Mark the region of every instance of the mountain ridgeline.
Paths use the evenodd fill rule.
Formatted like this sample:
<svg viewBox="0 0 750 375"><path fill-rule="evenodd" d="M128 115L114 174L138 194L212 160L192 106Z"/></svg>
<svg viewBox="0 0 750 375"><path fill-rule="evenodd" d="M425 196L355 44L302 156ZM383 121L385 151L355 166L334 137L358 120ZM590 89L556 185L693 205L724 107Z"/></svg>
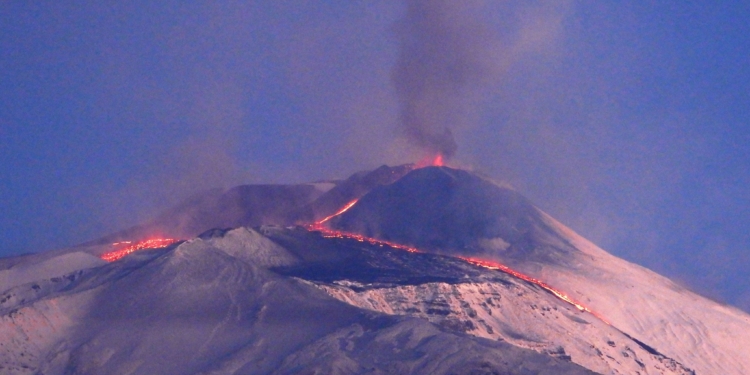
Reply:
<svg viewBox="0 0 750 375"><path fill-rule="evenodd" d="M356 205L331 221L331 226L337 229L394 242L411 245L421 249L452 255L479 256L491 259L566 264L577 250L545 222L543 215L530 201L515 191L467 171L445 167L426 167L415 170L392 184L377 187L358 201Z"/></svg>
<svg viewBox="0 0 750 375"><path fill-rule="evenodd" d="M0 374L342 374L643 374L666 375L715 374L744 375L750 373L750 315L690 292L656 273L608 254L534 206L519 193L472 172L452 168L405 165L358 172L347 179L292 185L247 185L200 194L142 224L72 248L0 260ZM156 236L176 238L155 249L136 243ZM114 251L123 256L106 257Z"/></svg>

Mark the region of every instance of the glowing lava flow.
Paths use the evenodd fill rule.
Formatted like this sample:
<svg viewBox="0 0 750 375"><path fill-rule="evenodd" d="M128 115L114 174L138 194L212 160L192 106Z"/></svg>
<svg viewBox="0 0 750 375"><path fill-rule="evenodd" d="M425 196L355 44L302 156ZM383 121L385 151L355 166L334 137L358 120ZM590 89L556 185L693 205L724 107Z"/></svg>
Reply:
<svg viewBox="0 0 750 375"><path fill-rule="evenodd" d="M343 214L345 212L353 206L358 202L358 199L354 199L345 205L345 206L335 213L326 217L321 220L317 221L314 225L319 226L336 216Z"/></svg>
<svg viewBox="0 0 750 375"><path fill-rule="evenodd" d="M368 243L372 245L381 246L385 246L414 253L419 253L423 252L413 247L388 241L380 240L374 238L368 237L353 233L332 230L321 226L314 226L308 226L309 230L319 231L324 238L329 238L353 239L361 242Z"/></svg>
<svg viewBox="0 0 750 375"><path fill-rule="evenodd" d="M323 219L318 221L313 224L305 226L307 230L320 232L323 237L328 238L332 238L353 239L358 241L380 246L386 246L410 252L420 252L415 248L387 241L380 240L364 236L354 233L333 230L325 227L323 224L333 218L342 214L348 210L358 202L358 199L354 199L334 214L328 216Z"/></svg>
<svg viewBox="0 0 750 375"><path fill-rule="evenodd" d="M516 271L500 263L484 260L460 256L455 256L471 264L494 270L498 270L528 282L535 284L551 293L560 299L574 306L579 310L591 313L595 315L592 311L579 303L575 301L565 294L553 288L549 285L542 281Z"/></svg>
<svg viewBox="0 0 750 375"><path fill-rule="evenodd" d="M454 257L473 265L493 270L498 270L514 277L536 285L583 312L588 312L600 320L609 325L611 324L600 315L592 311L578 302L577 302L564 293L554 288L542 281L514 270L507 266L497 262L461 256ZM414 247L388 241L367 237L359 234L335 230L325 227L323 224L332 218L337 216L345 212L359 201L355 199L349 203L337 212L313 224L306 227L310 231L319 231L324 238L332 238L353 239L357 241L379 246L385 246L414 253L426 253Z"/></svg>
<svg viewBox="0 0 750 375"><path fill-rule="evenodd" d="M514 270L500 263L461 256L453 256L470 264L488 269L500 271L527 282L534 284L551 293L561 300L572 305L581 311L590 313L606 323L609 324L606 320L586 307L571 298L562 292L539 280ZM318 231L326 238L334 238L351 239L379 246L386 246L414 253L426 253L414 247L387 241L368 237L353 233L333 230L319 226L309 226L308 229Z"/></svg>
<svg viewBox="0 0 750 375"><path fill-rule="evenodd" d="M124 241L111 244L115 246L126 244L130 245L125 248L106 253L101 255L100 258L108 262L113 262L120 259L129 254L136 251L146 249L152 249L163 248L179 241L179 240L167 238L165 239L158 238L156 239L152 239L141 241L134 243L130 241Z"/></svg>

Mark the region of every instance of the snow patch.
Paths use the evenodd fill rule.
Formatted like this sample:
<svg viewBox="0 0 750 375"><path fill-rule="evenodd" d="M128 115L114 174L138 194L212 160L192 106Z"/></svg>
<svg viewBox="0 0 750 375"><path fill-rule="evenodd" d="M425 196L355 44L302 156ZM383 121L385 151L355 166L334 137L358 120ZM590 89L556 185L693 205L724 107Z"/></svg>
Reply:
<svg viewBox="0 0 750 375"><path fill-rule="evenodd" d="M489 282L452 284L433 283L369 289L358 292L348 287L352 284L342 280L332 284L317 284L333 297L355 306L392 315L405 315L423 318L450 331L457 331L492 340L507 342L518 347L531 350L575 363L598 373L647 374L692 374L691 370L641 344L590 314L580 312L539 289L524 283L497 283Z"/></svg>

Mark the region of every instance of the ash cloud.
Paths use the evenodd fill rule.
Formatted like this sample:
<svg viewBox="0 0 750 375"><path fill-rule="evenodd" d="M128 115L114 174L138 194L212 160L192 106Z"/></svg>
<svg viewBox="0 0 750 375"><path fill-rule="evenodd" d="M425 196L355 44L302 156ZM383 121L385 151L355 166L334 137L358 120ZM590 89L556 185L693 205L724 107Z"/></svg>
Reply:
<svg viewBox="0 0 750 375"><path fill-rule="evenodd" d="M481 9L482 1L406 0L406 16L397 24L395 30L399 46L399 55L391 77L396 89L399 106L399 129L409 142L429 154L441 154L448 158L454 156L457 146L452 130L465 124L480 83L491 71L488 61L491 54L492 37L488 27L478 20L477 11Z"/></svg>

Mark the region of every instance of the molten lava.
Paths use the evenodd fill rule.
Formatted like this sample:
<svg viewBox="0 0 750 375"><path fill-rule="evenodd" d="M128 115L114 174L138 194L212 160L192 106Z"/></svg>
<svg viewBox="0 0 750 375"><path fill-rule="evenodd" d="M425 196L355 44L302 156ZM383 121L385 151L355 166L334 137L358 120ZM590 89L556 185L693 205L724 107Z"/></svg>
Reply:
<svg viewBox="0 0 750 375"><path fill-rule="evenodd" d="M559 299L573 306L582 312L587 312L609 325L610 323L600 315L592 311L580 303L574 300L566 294L554 288L542 281L514 270L507 266L497 262L461 256L454 257L473 265L488 269L501 271L509 275L538 286L557 297ZM364 236L359 234L335 230L325 227L323 224L329 220L345 212L357 203L358 200L353 200L335 213L305 228L309 230L320 232L323 237L330 238L353 239L357 241L379 246L385 246L414 253L425 253L423 251L411 246L396 243Z"/></svg>
<svg viewBox="0 0 750 375"><path fill-rule="evenodd" d="M457 256L457 258L461 259L471 264L494 270L498 270L520 279L534 284L553 294L560 299L576 307L578 310L588 312L596 316L600 319L606 321L592 311L560 291L555 289L549 285L542 281L516 271L500 263L491 261L461 256Z"/></svg>
<svg viewBox="0 0 750 375"><path fill-rule="evenodd" d="M317 221L314 225L319 226L336 216L343 214L345 212L357 203L358 199L354 199L348 203L335 213L326 217L321 220Z"/></svg>
<svg viewBox="0 0 750 375"><path fill-rule="evenodd" d="M130 241L125 241L113 243L112 246L128 245L127 247L110 252L101 255L100 258L108 262L113 262L122 258L131 253L139 250L164 248L180 240L165 238L167 239L157 238L155 239L150 239L134 243Z"/></svg>
<svg viewBox="0 0 750 375"><path fill-rule="evenodd" d="M382 247L384 246L415 253L423 252L416 248L392 242L364 236L354 233L333 230L319 226L309 226L308 229L311 230L319 231L323 237L328 238L352 239L363 242Z"/></svg>

